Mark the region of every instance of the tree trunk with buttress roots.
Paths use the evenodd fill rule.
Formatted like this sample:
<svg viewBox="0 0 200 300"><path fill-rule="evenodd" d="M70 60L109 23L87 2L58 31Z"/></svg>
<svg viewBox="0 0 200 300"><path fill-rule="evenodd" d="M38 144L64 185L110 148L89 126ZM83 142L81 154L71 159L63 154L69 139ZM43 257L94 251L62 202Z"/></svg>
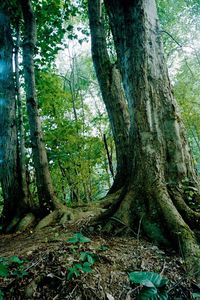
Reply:
<svg viewBox="0 0 200 300"><path fill-rule="evenodd" d="M24 72L26 92L27 108L30 130L30 135L32 147L33 159L36 176L36 181L39 201L40 211L41 216L47 215L53 210L60 207L60 206L55 196L49 170L47 156L42 134L41 121L39 116L37 99L36 96L35 80L34 65L34 60L33 60L35 48L36 40L36 26L35 17L32 8L30 0L20 0L23 15L24 23L24 30L23 53L23 58Z"/></svg>
<svg viewBox="0 0 200 300"><path fill-rule="evenodd" d="M93 61L102 95L102 97L106 107L110 123L115 144L116 152L117 166L116 175L112 186L109 192L110 193L117 191L123 186L124 182L128 177L129 149L129 137L130 119L128 111L127 103L122 84L121 76L116 64L111 62L108 53L106 39L106 34L104 26L104 16L102 15L101 2L100 0L88 0L88 7L92 47L92 55Z"/></svg>
<svg viewBox="0 0 200 300"><path fill-rule="evenodd" d="M200 213L190 208L186 198L188 190L193 191L195 201L199 204L199 182L191 155L178 109L172 91L164 58L155 0L105 0L119 62L131 120L130 137L130 149L131 157L129 183L125 184L118 199L112 206L100 219L109 232L117 226L116 219L137 231L140 223L143 233L153 240L165 245L172 244L181 252L192 271L200 271L200 250L196 234L200 229Z"/></svg>

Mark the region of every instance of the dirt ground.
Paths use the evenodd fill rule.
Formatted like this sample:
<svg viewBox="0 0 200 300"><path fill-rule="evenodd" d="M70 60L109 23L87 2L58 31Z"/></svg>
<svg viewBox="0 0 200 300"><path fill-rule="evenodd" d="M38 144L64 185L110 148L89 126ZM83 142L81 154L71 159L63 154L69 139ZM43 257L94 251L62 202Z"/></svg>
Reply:
<svg viewBox="0 0 200 300"><path fill-rule="evenodd" d="M36 232L32 231L10 235L4 235L0 236L0 259L16 256L22 260L19 264L14 262L9 264L10 275L6 277L0 278L0 287L4 295L3 298L0 294L0 299L40 299L65 300L63 299L82 300L88 299L109 300L127 300L136 299L141 290L142 286L130 283L128 276L129 273L135 271L149 271L158 273L169 279L167 290L169 299L178 300L183 299L187 300L192 299L192 293L199 293L200 289L195 280L188 272L183 258L179 257L171 250L166 251L144 240L130 236L123 237L115 236L105 236L100 232L94 233L90 227L86 227L76 222L67 227L59 226L44 228ZM67 278L71 268L75 265L81 263L80 256L81 252L88 253L95 257L95 261L91 268L90 272L78 271L77 275L73 274L71 279ZM92 240L87 243L71 243L67 240L73 236L75 232L83 232L84 235Z"/></svg>

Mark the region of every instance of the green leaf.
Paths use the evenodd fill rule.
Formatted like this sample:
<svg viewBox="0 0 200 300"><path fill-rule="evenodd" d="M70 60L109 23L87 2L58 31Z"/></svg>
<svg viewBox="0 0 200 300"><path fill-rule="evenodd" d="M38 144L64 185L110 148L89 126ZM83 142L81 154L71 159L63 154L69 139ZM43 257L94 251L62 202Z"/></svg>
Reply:
<svg viewBox="0 0 200 300"><path fill-rule="evenodd" d="M73 266L77 269L82 269L82 265L80 264L76 264Z"/></svg>
<svg viewBox="0 0 200 300"><path fill-rule="evenodd" d="M129 274L129 280L132 282L144 285L144 286L151 287L155 286L156 287L161 287L165 286L168 282L168 279L165 278L160 275L160 274L152 272L132 272L130 273ZM149 283L151 282L153 285L153 286Z"/></svg>
<svg viewBox="0 0 200 300"><path fill-rule="evenodd" d="M153 297L157 295L157 289L155 288L150 288L144 287L141 291L137 298L138 300L142 300L153 299Z"/></svg>
<svg viewBox="0 0 200 300"><path fill-rule="evenodd" d="M9 275L9 271L7 267L3 264L0 264L0 277L8 277Z"/></svg>
<svg viewBox="0 0 200 300"><path fill-rule="evenodd" d="M71 280L75 275L76 277L80 276L80 271L75 268L69 268L69 272L67 276L67 280Z"/></svg>
<svg viewBox="0 0 200 300"><path fill-rule="evenodd" d="M78 233L79 242L82 243L86 243L91 242L91 239L88 238L84 236L80 233Z"/></svg>
<svg viewBox="0 0 200 300"><path fill-rule="evenodd" d="M13 263L21 264L25 261L21 260L18 256L11 256L9 259L10 262Z"/></svg>
<svg viewBox="0 0 200 300"><path fill-rule="evenodd" d="M78 243L78 238L75 236L72 237L67 240L68 243Z"/></svg>
<svg viewBox="0 0 200 300"><path fill-rule="evenodd" d="M95 259L92 255L88 254L87 257L87 259L90 265L93 265L94 264L96 260Z"/></svg>
<svg viewBox="0 0 200 300"><path fill-rule="evenodd" d="M13 275L19 278L23 278L23 277L28 275L28 272L24 270L17 270L19 269L15 270L12 272L12 276Z"/></svg>
<svg viewBox="0 0 200 300"><path fill-rule="evenodd" d="M75 264L73 267L68 269L69 272L67 276L67 280L71 280L75 275L76 277L80 276L80 272L79 269L82 270L82 265L80 264Z"/></svg>
<svg viewBox="0 0 200 300"><path fill-rule="evenodd" d="M82 262L86 261L90 263L90 265L94 265L92 264L96 263L94 262L98 260L98 256L96 254L89 252L81 252L80 255L80 261L84 261Z"/></svg>
<svg viewBox="0 0 200 300"><path fill-rule="evenodd" d="M154 284L149 280L148 279L145 279L141 280L140 284L149 288L156 288Z"/></svg>
<svg viewBox="0 0 200 300"><path fill-rule="evenodd" d="M150 288L144 287L140 292L140 293L137 298L137 300L167 300L168 298L167 292L165 292L159 293L156 288Z"/></svg>
<svg viewBox="0 0 200 300"><path fill-rule="evenodd" d="M85 261L87 258L88 253L86 252L80 252L80 261Z"/></svg>
<svg viewBox="0 0 200 300"><path fill-rule="evenodd" d="M66 241L69 243L86 243L91 242L91 240L83 235L82 233L75 233L73 237L70 238Z"/></svg>
<svg viewBox="0 0 200 300"><path fill-rule="evenodd" d="M82 271L85 273L89 273L93 271L92 270L89 262L85 262L82 267Z"/></svg>
<svg viewBox="0 0 200 300"><path fill-rule="evenodd" d="M192 297L195 298L200 298L200 293L192 293Z"/></svg>
<svg viewBox="0 0 200 300"><path fill-rule="evenodd" d="M160 291L159 288L164 287L165 287L168 281L167 279L163 277L159 274L152 272L132 272L130 273L129 274L129 280L132 282L137 283L143 286L143 287L139 294L137 299L142 300L167 300L168 298L167 292L164 290Z"/></svg>
<svg viewBox="0 0 200 300"><path fill-rule="evenodd" d="M74 273L76 277L80 276L80 271L76 269L75 268Z"/></svg>

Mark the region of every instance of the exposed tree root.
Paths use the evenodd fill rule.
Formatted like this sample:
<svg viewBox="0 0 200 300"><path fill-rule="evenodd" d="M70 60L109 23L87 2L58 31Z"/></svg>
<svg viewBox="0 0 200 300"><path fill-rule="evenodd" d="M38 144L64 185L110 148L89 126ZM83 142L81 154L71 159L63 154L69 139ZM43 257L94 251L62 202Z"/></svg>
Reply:
<svg viewBox="0 0 200 300"><path fill-rule="evenodd" d="M177 189L170 189L172 188L168 189L169 193L171 196L174 204L185 221L193 230L194 227L194 229L200 226L200 213L193 210L187 205L183 198L183 195L181 195L181 191L180 193Z"/></svg>
<svg viewBox="0 0 200 300"><path fill-rule="evenodd" d="M190 228L185 222L175 206L172 201L166 189L162 187L157 190L155 194L156 200L160 207L161 208L161 212L165 222L164 223L168 229L172 239L179 248L180 253L184 258L187 265L188 270L195 272L200 271L200 249L198 244L194 232ZM198 275L200 279L200 274L198 274Z"/></svg>
<svg viewBox="0 0 200 300"><path fill-rule="evenodd" d="M145 196L138 193L137 188L135 190L124 187L111 207L96 219L96 224L102 224L102 230L108 233L118 233L124 230L130 229L139 236L141 234L145 235L153 241L166 247L174 247L184 259L187 267L187 271L191 271L192 276L195 272L196 277L200 276L200 249L195 234L192 229L199 229L199 214L190 209L181 197L180 194L174 193L171 190L169 195L167 186L158 181L157 184L154 183L153 188L145 189L149 192Z"/></svg>
<svg viewBox="0 0 200 300"><path fill-rule="evenodd" d="M15 232L16 231L22 232L25 231L29 228L34 226L36 222L36 218L34 214L33 213L29 213L23 217L17 225Z"/></svg>
<svg viewBox="0 0 200 300"><path fill-rule="evenodd" d="M53 225L60 223L63 224L72 219L73 218L72 214L68 209L63 207L64 208L58 209L57 209L52 212L41 220L39 222L35 228L35 230L39 230L45 227Z"/></svg>

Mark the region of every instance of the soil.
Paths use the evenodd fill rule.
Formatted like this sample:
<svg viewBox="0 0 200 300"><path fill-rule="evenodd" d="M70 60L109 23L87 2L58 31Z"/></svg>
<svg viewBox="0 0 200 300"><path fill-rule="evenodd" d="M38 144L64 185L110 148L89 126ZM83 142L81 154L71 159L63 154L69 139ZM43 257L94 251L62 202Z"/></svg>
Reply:
<svg viewBox="0 0 200 300"><path fill-rule="evenodd" d="M60 226L55 226L49 227L36 231L30 230L26 232L0 236L0 259L16 256L21 259L20 263L7 261L7 266L9 269L9 276L0 278L0 287L5 296L1 299L15 300L13 299L43 299L62 300L66 299L79 300L91 299L98 300L127 300L136 299L143 286L129 282L128 274L135 271L148 272L155 272L169 279L167 286L168 299L178 300L183 299L187 300L192 299L192 293L200 293L200 288L194 278L188 271L183 258L174 253L171 249L166 250L160 249L156 246L138 237L128 236L106 236L102 233L100 227L98 232L94 232L94 227L88 226L87 220L83 219L72 223L68 227ZM94 263L91 267L91 272L85 272L78 267L84 263L80 258L81 252L89 252L89 256L90 262ZM73 236L75 232L81 232L86 236L92 240L86 243L72 243L67 240ZM72 278L69 278L69 272L76 264L78 272L72 274Z"/></svg>

